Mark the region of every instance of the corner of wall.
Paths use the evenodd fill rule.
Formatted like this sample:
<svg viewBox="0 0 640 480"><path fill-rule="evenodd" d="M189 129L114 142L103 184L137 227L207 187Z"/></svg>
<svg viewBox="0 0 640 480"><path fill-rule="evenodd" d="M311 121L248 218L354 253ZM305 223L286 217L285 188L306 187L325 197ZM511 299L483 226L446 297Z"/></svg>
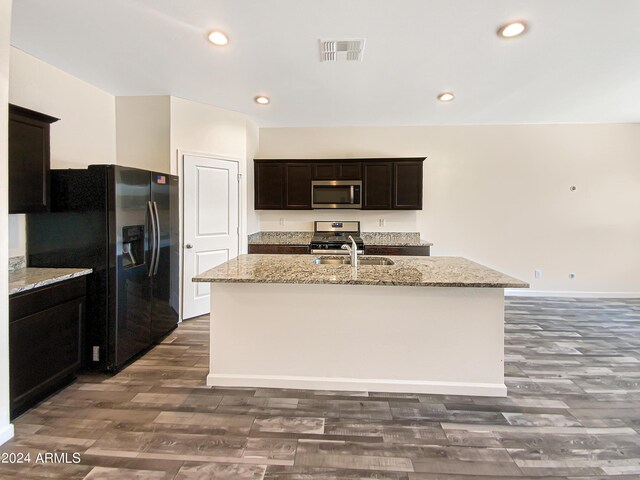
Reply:
<svg viewBox="0 0 640 480"><path fill-rule="evenodd" d="M8 182L7 178L8 168L8 118L9 84L10 41L11 14L12 0L0 0L0 232L8 232ZM9 351L8 336L9 326L8 303L8 235L1 233L0 238L0 445L13 438L13 426L10 422L9 370Z"/></svg>
<svg viewBox="0 0 640 480"><path fill-rule="evenodd" d="M59 118L51 127L51 168L84 168L90 164L113 164L116 160L115 96L21 50L11 46L10 51L10 62L9 97L11 102Z"/></svg>
<svg viewBox="0 0 640 480"><path fill-rule="evenodd" d="M9 249L8 257L25 256L26 252L26 218L24 214L12 214L8 216L9 225L8 223Z"/></svg>
<svg viewBox="0 0 640 480"><path fill-rule="evenodd" d="M246 123L247 142L246 155L247 155L246 168L246 179L247 219L247 235L260 231L260 212L255 210L254 205L254 164L253 159L257 156L259 148L259 139L260 131L257 125L248 117Z"/></svg>

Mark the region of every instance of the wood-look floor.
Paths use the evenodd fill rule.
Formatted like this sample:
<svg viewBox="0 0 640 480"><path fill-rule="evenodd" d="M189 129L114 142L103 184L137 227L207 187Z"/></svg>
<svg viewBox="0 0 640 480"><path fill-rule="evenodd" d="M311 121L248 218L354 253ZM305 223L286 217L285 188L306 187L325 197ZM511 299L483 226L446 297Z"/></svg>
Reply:
<svg viewBox="0 0 640 480"><path fill-rule="evenodd" d="M77 382L15 420L16 438L0 448L0 452L30 452L33 460L38 452L80 452L80 464L0 464L0 478L174 479L262 479L269 480L366 479L405 480L489 478L640 478L640 300L509 299L506 304L506 380L509 390L508 398L364 393L345 393L260 389L212 389L204 386L208 363L208 319L185 321L170 337L116 376L82 375Z"/></svg>

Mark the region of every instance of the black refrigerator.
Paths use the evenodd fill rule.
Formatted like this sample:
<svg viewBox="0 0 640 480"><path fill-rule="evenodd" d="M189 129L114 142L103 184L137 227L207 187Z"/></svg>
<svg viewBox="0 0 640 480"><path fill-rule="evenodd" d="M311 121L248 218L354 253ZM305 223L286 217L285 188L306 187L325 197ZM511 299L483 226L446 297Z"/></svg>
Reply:
<svg viewBox="0 0 640 480"><path fill-rule="evenodd" d="M27 254L29 267L89 267L94 270L87 280L87 310L84 339L86 367L107 371L117 371L129 360L155 343L176 327L179 316L179 214L178 177L116 165L94 165L86 169L51 170L51 212L27 215Z"/></svg>

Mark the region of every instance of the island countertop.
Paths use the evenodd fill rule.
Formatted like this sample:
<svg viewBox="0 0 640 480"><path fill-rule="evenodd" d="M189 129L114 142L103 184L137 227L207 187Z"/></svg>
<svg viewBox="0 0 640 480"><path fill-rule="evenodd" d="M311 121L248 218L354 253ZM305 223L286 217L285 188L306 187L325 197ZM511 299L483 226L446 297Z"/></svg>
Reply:
<svg viewBox="0 0 640 480"><path fill-rule="evenodd" d="M311 262L318 255L270 255L253 254L239 256L193 278L194 282L229 283L323 284L375 285L398 286L495 288L529 288L527 283L482 265L460 257L393 256L394 265L382 266L360 265L357 270L348 265L316 265Z"/></svg>

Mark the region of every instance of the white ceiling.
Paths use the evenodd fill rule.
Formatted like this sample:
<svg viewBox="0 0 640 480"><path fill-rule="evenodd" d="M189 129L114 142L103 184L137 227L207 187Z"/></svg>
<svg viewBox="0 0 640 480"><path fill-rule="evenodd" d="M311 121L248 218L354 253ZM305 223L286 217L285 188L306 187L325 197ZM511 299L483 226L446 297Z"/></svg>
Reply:
<svg viewBox="0 0 640 480"><path fill-rule="evenodd" d="M489 124L588 122L640 122L640 0L174 0L13 0L12 45L116 95L173 95L249 114L261 126ZM367 38L363 62L320 63L318 39ZM530 31L520 39L500 40L494 32L502 22L521 18L530 22ZM226 48L214 47L205 40L207 31L216 28L227 32L232 40ZM448 90L455 91L456 101L445 105L435 101L437 93ZM267 107L255 105L252 98L260 93L271 97L273 103Z"/></svg>

